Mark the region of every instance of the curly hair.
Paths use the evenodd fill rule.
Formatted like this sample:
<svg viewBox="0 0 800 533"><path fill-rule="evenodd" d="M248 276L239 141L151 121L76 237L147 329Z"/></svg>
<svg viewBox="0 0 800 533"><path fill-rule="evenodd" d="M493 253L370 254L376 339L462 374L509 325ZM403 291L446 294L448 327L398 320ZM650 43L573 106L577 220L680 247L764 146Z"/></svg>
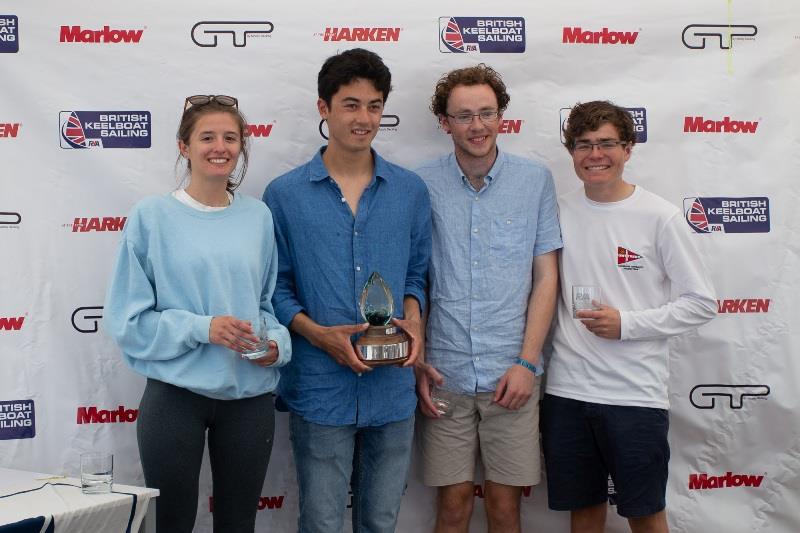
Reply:
<svg viewBox="0 0 800 533"><path fill-rule="evenodd" d="M564 146L571 152L574 148L576 139L588 131L594 131L600 128L603 124L608 123L616 128L622 141L628 142L631 146L635 144L636 138L633 120L628 110L609 101L593 101L584 103L577 103L572 109L568 119L563 128L564 140Z"/></svg>
<svg viewBox="0 0 800 533"><path fill-rule="evenodd" d="M447 105L450 94L454 88L460 85L469 86L485 84L490 86L496 96L499 112L503 112L507 108L510 98L505 85L499 73L483 63L474 66L454 70L443 75L437 82L434 94L431 99L430 110L438 117L445 116L447 112Z"/></svg>

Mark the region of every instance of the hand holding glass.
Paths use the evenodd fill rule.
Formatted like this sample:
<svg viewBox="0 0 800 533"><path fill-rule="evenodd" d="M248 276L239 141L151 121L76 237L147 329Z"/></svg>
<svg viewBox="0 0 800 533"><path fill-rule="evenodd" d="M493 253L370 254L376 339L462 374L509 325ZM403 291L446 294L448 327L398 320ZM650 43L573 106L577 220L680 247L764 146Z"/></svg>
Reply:
<svg viewBox="0 0 800 533"><path fill-rule="evenodd" d="M599 308L592 302L594 301L600 303L601 301L602 295L600 287L589 285L572 285L572 318L578 318L577 313L579 311L599 310Z"/></svg>
<svg viewBox="0 0 800 533"><path fill-rule="evenodd" d="M269 338L265 319L259 316L259 317L250 321L251 326L253 331L253 335L257 336L259 340L255 343L249 343L247 340L242 342L251 346L240 352L242 357L250 360L259 359L265 356L269 348Z"/></svg>

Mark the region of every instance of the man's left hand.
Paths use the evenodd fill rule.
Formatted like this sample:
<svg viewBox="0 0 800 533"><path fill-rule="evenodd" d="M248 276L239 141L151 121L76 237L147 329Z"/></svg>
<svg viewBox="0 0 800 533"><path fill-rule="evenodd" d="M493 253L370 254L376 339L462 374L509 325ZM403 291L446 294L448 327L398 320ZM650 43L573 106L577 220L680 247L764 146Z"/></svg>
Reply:
<svg viewBox="0 0 800 533"><path fill-rule="evenodd" d="M513 364L499 380L493 399L493 401L508 409L516 410L525 405L532 395L535 379L534 374L529 370L518 364Z"/></svg>
<svg viewBox="0 0 800 533"><path fill-rule="evenodd" d="M620 312L616 309L603 304L593 301L594 305L600 309L596 310L578 311L576 315L590 332L600 337L613 340L619 340L621 337L621 319Z"/></svg>
<svg viewBox="0 0 800 533"><path fill-rule="evenodd" d="M424 344L422 333L421 321L418 319L403 319L393 318L392 323L404 331L408 336L410 341L409 352L409 359L401 366L406 367L413 366L417 360Z"/></svg>

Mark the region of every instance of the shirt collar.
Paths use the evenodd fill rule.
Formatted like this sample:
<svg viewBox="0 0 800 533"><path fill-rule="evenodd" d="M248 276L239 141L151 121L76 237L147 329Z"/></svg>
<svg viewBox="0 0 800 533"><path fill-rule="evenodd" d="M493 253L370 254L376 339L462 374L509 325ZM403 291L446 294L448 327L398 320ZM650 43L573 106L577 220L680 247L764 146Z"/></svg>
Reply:
<svg viewBox="0 0 800 533"><path fill-rule="evenodd" d="M310 181L315 182L322 181L330 177L328 171L323 162L322 155L328 146L322 146L312 159L310 163ZM374 164L374 174L373 179L378 178L385 180L389 179L391 175L391 171L389 165L375 150L371 148Z"/></svg>
<svg viewBox="0 0 800 533"><path fill-rule="evenodd" d="M506 158L504 152L497 146L497 156L493 164L485 178L486 184L492 183L495 178L500 174ZM461 177L462 181L468 181L459 165L454 152L449 155L450 156L452 164L455 169L457 174Z"/></svg>

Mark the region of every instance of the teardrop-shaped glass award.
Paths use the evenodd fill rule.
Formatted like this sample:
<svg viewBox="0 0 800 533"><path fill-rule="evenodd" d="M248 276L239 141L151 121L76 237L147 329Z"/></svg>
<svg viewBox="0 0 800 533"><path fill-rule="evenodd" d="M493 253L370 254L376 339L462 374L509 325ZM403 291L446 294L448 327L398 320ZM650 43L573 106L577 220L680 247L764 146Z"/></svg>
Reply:
<svg viewBox="0 0 800 533"><path fill-rule="evenodd" d="M364 319L372 326L383 326L388 324L393 315L394 310L392 294L388 286L382 277L376 272L372 272L362 291L359 303L360 310Z"/></svg>

